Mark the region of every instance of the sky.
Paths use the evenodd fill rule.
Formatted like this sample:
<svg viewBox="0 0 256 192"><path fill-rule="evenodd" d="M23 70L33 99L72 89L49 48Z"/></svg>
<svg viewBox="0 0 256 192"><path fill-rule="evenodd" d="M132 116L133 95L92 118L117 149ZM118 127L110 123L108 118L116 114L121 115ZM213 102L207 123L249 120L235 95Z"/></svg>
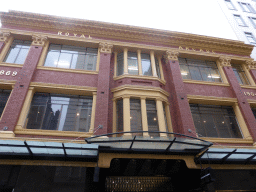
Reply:
<svg viewBox="0 0 256 192"><path fill-rule="evenodd" d="M129 0L125 1L119 0L73 0L69 1L61 0L44 0L40 1L22 0L10 0L1 2L0 11L3 12L8 12L8 10L13 10L44 14L60 16L83 19L101 21L129 25L160 29L210 36L228 39L237 40L237 38L231 27L226 19L224 14L218 4L217 0Z"/></svg>

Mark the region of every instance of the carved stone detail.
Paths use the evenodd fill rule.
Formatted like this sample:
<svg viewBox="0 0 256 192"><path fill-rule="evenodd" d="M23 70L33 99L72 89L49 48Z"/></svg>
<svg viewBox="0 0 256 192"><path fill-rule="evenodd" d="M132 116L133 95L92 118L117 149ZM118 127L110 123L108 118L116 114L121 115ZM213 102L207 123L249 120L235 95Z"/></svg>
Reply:
<svg viewBox="0 0 256 192"><path fill-rule="evenodd" d="M3 42L7 43L11 34L10 32L1 32L0 30L0 42Z"/></svg>
<svg viewBox="0 0 256 192"><path fill-rule="evenodd" d="M166 51L166 57L165 55L167 62L170 60L174 61L178 61L178 58L179 52L174 50L168 50L170 51Z"/></svg>
<svg viewBox="0 0 256 192"><path fill-rule="evenodd" d="M101 53L112 53L112 51L113 45L106 43L100 43L99 45L99 49Z"/></svg>
<svg viewBox="0 0 256 192"><path fill-rule="evenodd" d="M44 46L47 39L47 37L45 36L33 35L32 38L33 40L32 45L37 46Z"/></svg>
<svg viewBox="0 0 256 192"><path fill-rule="evenodd" d="M220 56L219 59L220 64L222 67L229 66L230 68L231 64L230 61L231 63L231 57L225 56Z"/></svg>
<svg viewBox="0 0 256 192"><path fill-rule="evenodd" d="M256 61L252 60L247 60L245 61L246 67L248 70L255 69L256 69Z"/></svg>

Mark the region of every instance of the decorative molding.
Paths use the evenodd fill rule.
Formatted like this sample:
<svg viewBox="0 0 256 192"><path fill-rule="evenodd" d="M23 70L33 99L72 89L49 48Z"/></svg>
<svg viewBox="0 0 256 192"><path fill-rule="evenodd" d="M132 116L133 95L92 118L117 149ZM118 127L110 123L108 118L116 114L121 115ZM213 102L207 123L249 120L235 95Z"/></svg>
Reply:
<svg viewBox="0 0 256 192"><path fill-rule="evenodd" d="M231 57L227 56L220 56L219 59L220 65L223 67L227 67L225 66L230 67L231 67L231 62L230 64L231 60Z"/></svg>
<svg viewBox="0 0 256 192"><path fill-rule="evenodd" d="M75 69L60 68L54 67L38 66L37 69L48 70L55 71L64 72L75 73L90 74L98 74L98 71L83 70Z"/></svg>
<svg viewBox="0 0 256 192"><path fill-rule="evenodd" d="M230 143L241 144L239 143L248 144L253 144L253 139L247 139L231 138L218 138L204 137L200 137L200 139L204 139L203 140L215 143Z"/></svg>
<svg viewBox="0 0 256 192"><path fill-rule="evenodd" d="M113 45L108 43L99 43L99 49L101 53L112 53L112 51Z"/></svg>
<svg viewBox="0 0 256 192"><path fill-rule="evenodd" d="M47 39L47 36L33 35L32 38L33 40L32 45L35 46L42 46L43 47L44 46Z"/></svg>
<svg viewBox="0 0 256 192"><path fill-rule="evenodd" d="M183 79L183 82L186 83L199 84L206 85L221 86L225 86L229 87L230 86L229 83L225 83L215 82L202 81L194 80L187 79Z"/></svg>
<svg viewBox="0 0 256 192"><path fill-rule="evenodd" d="M166 55L165 55L167 63L168 63L169 60L175 61L179 61L178 60L179 51L175 50L168 50L167 52L166 50Z"/></svg>
<svg viewBox="0 0 256 192"><path fill-rule="evenodd" d="M256 69L256 61L252 60L246 60L245 62L247 70L249 70Z"/></svg>
<svg viewBox="0 0 256 192"><path fill-rule="evenodd" d="M145 76L141 75L143 76L136 75L125 74L118 76L114 76L114 78L113 78L115 81L120 79L127 78L141 79L148 80L153 81L151 80L156 80L163 84L164 86L166 83L166 81L158 78L158 77L149 76Z"/></svg>
<svg viewBox="0 0 256 192"><path fill-rule="evenodd" d="M11 34L12 33L8 32L0 31L0 42L3 42L7 43Z"/></svg>
<svg viewBox="0 0 256 192"><path fill-rule="evenodd" d="M15 135L13 131L0 131L0 138L11 138L15 137Z"/></svg>

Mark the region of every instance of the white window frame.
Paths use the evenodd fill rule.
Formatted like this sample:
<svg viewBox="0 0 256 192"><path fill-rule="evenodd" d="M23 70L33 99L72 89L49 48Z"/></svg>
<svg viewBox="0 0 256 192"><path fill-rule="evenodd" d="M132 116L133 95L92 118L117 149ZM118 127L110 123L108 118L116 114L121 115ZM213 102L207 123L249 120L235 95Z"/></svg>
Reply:
<svg viewBox="0 0 256 192"><path fill-rule="evenodd" d="M241 15L237 15L235 14L233 15L236 21L239 26L247 27L247 26ZM243 24L241 25L238 21L237 19L240 19Z"/></svg>
<svg viewBox="0 0 256 192"><path fill-rule="evenodd" d="M228 9L233 10L237 10L234 5L231 1L232 0L224 0L228 8ZM229 8L231 7L228 5L230 5L234 8Z"/></svg>

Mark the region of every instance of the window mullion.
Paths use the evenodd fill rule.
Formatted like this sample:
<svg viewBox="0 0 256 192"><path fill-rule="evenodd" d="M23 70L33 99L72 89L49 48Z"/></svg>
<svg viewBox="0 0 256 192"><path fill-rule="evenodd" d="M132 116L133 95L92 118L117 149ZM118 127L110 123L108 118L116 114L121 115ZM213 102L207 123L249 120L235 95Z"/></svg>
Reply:
<svg viewBox="0 0 256 192"><path fill-rule="evenodd" d="M150 51L150 58L151 62L152 72L154 77L157 77L157 75L155 63L154 51Z"/></svg>
<svg viewBox="0 0 256 192"><path fill-rule="evenodd" d="M126 48L124 48L124 57L123 55L124 63L124 74L128 74L128 49Z"/></svg>
<svg viewBox="0 0 256 192"><path fill-rule="evenodd" d="M124 132L128 132L131 131L130 120L130 97L123 97L123 130ZM123 135L131 135L130 133L126 133Z"/></svg>
<svg viewBox="0 0 256 192"><path fill-rule="evenodd" d="M158 118L157 116L158 119L159 131L164 132L166 132L166 126L165 122L163 109L163 105L161 100L157 99L156 102L157 114ZM160 137L167 137L167 134L165 133L160 133Z"/></svg>
<svg viewBox="0 0 256 192"><path fill-rule="evenodd" d="M139 75L143 75L142 70L141 57L141 50L137 50L137 55L138 67Z"/></svg>
<svg viewBox="0 0 256 192"><path fill-rule="evenodd" d="M141 98L141 111L142 121L142 125L143 131L148 131L148 122L147 118L146 103L146 98ZM143 135L144 136L149 136L148 132L144 132Z"/></svg>

